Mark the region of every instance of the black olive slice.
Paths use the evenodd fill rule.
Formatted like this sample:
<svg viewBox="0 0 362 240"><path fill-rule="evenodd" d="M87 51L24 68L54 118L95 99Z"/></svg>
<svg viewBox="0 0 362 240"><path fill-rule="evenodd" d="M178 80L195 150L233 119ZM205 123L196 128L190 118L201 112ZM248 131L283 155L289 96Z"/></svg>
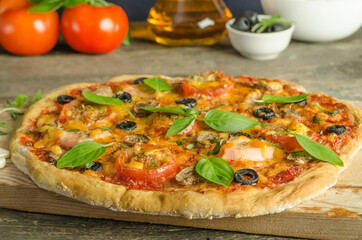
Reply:
<svg viewBox="0 0 362 240"><path fill-rule="evenodd" d="M102 168L102 163L98 162L90 162L86 164L85 165L84 170L91 170L97 172L101 170Z"/></svg>
<svg viewBox="0 0 362 240"><path fill-rule="evenodd" d="M242 132L232 132L229 134L229 138L243 136L247 137L251 139L251 136L249 134Z"/></svg>
<svg viewBox="0 0 362 240"><path fill-rule="evenodd" d="M259 118L261 118L263 120L267 120L275 116L275 114L273 110L269 108L263 107L261 108L255 109L253 113L254 117Z"/></svg>
<svg viewBox="0 0 362 240"><path fill-rule="evenodd" d="M231 26L233 28L242 31L250 31L250 30L253 26L259 22L258 17L258 13L253 11L245 11L241 13Z"/></svg>
<svg viewBox="0 0 362 240"><path fill-rule="evenodd" d="M59 95L57 98L57 102L63 105L68 103L72 101L73 99L74 101L74 98L68 95Z"/></svg>
<svg viewBox="0 0 362 240"><path fill-rule="evenodd" d="M144 80L148 78L142 77L141 78L137 78L134 82L134 84L137 84L135 85L142 83L143 83Z"/></svg>
<svg viewBox="0 0 362 240"><path fill-rule="evenodd" d="M177 104L181 104L189 108L191 108L195 107L197 103L196 99L190 98L184 98L182 99L176 100L175 103Z"/></svg>
<svg viewBox="0 0 362 240"><path fill-rule="evenodd" d="M132 97L130 93L121 91L113 95L113 98L117 98L121 100L125 103L131 103L132 101Z"/></svg>
<svg viewBox="0 0 362 240"><path fill-rule="evenodd" d="M293 103L295 104L299 104L297 105L303 106L307 105L308 102L307 99L303 99L303 100L296 102Z"/></svg>
<svg viewBox="0 0 362 240"><path fill-rule="evenodd" d="M132 130L136 129L137 125L135 122L129 121L123 121L125 122L121 122L116 125L117 128L128 131L132 131Z"/></svg>
<svg viewBox="0 0 362 240"><path fill-rule="evenodd" d="M255 185L258 181L259 178L258 175L256 171L252 169L241 169L237 171L236 171L234 175L234 181L243 185ZM246 177L248 178L245 178Z"/></svg>
<svg viewBox="0 0 362 240"><path fill-rule="evenodd" d="M346 132L346 127L342 125L335 125L327 127L326 131L329 133L334 133L338 135L342 134L342 133Z"/></svg>

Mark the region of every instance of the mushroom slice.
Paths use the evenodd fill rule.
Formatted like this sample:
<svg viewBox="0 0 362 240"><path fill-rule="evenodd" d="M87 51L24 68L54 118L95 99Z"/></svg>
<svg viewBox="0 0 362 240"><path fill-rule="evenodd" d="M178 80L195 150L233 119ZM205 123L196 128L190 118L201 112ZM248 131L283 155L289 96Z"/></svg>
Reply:
<svg viewBox="0 0 362 240"><path fill-rule="evenodd" d="M201 131L198 135L197 139L197 143L198 141L199 143L207 145L210 144L210 140L212 140L216 138L217 138L218 140L219 136L217 133L206 131Z"/></svg>
<svg viewBox="0 0 362 240"><path fill-rule="evenodd" d="M152 100L147 100L149 101L142 101L135 104L134 108L134 112L141 115L146 115L152 113L146 111L142 109L144 108L152 108L159 107L160 105L160 103L156 101Z"/></svg>
<svg viewBox="0 0 362 240"><path fill-rule="evenodd" d="M112 97L113 95L112 89L111 88L107 86L108 87L100 87L93 91L91 92L96 95L108 97Z"/></svg>
<svg viewBox="0 0 362 240"><path fill-rule="evenodd" d="M188 166L183 169L177 174L175 178L177 182L178 183L185 186L190 186L198 182L198 178L196 174L195 169L193 166Z"/></svg>
<svg viewBox="0 0 362 240"><path fill-rule="evenodd" d="M132 135L127 135L123 140L125 144L129 145L140 144L144 144L148 143L150 139L146 136L141 134L130 134Z"/></svg>
<svg viewBox="0 0 362 240"><path fill-rule="evenodd" d="M313 159L311 155L304 151L301 151L297 152L293 152L288 155L287 158L292 165L302 165L307 163Z"/></svg>

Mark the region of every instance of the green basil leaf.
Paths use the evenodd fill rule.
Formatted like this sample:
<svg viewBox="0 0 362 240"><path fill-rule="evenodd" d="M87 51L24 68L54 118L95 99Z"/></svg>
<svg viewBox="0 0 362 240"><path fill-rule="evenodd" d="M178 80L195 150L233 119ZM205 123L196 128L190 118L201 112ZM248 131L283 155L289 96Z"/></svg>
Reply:
<svg viewBox="0 0 362 240"><path fill-rule="evenodd" d="M157 98L158 100L160 90L161 91L168 91L172 90L172 86L170 85L166 82L160 78L158 77L152 77L154 78L149 78L144 80L143 82L148 86L154 89L157 93Z"/></svg>
<svg viewBox="0 0 362 240"><path fill-rule="evenodd" d="M0 135L7 135L8 133L1 131L0 130Z"/></svg>
<svg viewBox="0 0 362 240"><path fill-rule="evenodd" d="M58 9L63 6L63 0L44 0L29 9L28 12L40 13L44 13L57 10Z"/></svg>
<svg viewBox="0 0 362 240"><path fill-rule="evenodd" d="M186 108L178 107L158 107L154 108L143 108L143 110L154 112L159 112L175 114L180 115L187 115L186 110L187 110Z"/></svg>
<svg viewBox="0 0 362 240"><path fill-rule="evenodd" d="M41 90L38 90L38 91L35 96L33 100L30 102L34 103L38 101L42 98L42 94Z"/></svg>
<svg viewBox="0 0 362 240"><path fill-rule="evenodd" d="M95 103L103 105L110 105L119 106L126 110L129 114L129 115L135 119L137 119L127 108L123 106L123 101L117 98L101 96L83 90L82 93L85 98L89 101Z"/></svg>
<svg viewBox="0 0 362 240"><path fill-rule="evenodd" d="M106 150L105 146L96 142L92 141L88 140L90 141L85 141L81 142L74 147L66 153L58 160L57 164L57 168L72 167L76 167L87 163L95 160L104 154Z"/></svg>
<svg viewBox="0 0 362 240"><path fill-rule="evenodd" d="M168 130L165 136L165 138L176 134L187 128L189 126L195 121L195 118L193 117L186 117L178 119L171 125L171 126Z"/></svg>
<svg viewBox="0 0 362 240"><path fill-rule="evenodd" d="M231 181L233 180L234 176L234 172L232 168L227 161L217 157L214 157L210 158L206 157L198 162L195 169L198 174L208 180L215 183L228 187Z"/></svg>
<svg viewBox="0 0 362 240"><path fill-rule="evenodd" d="M82 130L79 129L68 129L64 131L68 132L78 132Z"/></svg>
<svg viewBox="0 0 362 240"><path fill-rule="evenodd" d="M15 102L15 106L18 108L23 106L28 100L28 96L27 96L23 94L20 94L16 97Z"/></svg>
<svg viewBox="0 0 362 240"><path fill-rule="evenodd" d="M324 108L325 107L322 107L319 103L315 103L317 104L315 105L323 111L327 113L331 116L333 116L339 113L344 111L343 109L339 109L332 111L329 110Z"/></svg>
<svg viewBox="0 0 362 240"><path fill-rule="evenodd" d="M207 155L217 155L219 152L221 147L224 140L225 139L218 139L216 143L216 145L212 150L207 153Z"/></svg>
<svg viewBox="0 0 362 240"><path fill-rule="evenodd" d="M304 150L312 156L320 160L334 164L340 166L344 166L343 162L340 158L334 151L327 147L319 143L318 143L303 135L292 133L287 133L293 135L294 135L299 144L304 148Z"/></svg>
<svg viewBox="0 0 362 240"><path fill-rule="evenodd" d="M309 94L303 94L301 95L295 96L289 97L291 96L280 96L268 95L264 95L261 100L254 100L255 102L270 103L293 103L301 101L307 98L308 95L309 97Z"/></svg>
<svg viewBox="0 0 362 240"><path fill-rule="evenodd" d="M11 130L13 130L15 129L7 125L3 122L0 122L0 127L13 131Z"/></svg>
<svg viewBox="0 0 362 240"><path fill-rule="evenodd" d="M207 113L203 119L207 125L214 129L218 131L227 131L225 132L234 131L238 131L247 129L252 128L260 124L259 122L255 121L244 116L243 115L218 109L213 109L208 112Z"/></svg>

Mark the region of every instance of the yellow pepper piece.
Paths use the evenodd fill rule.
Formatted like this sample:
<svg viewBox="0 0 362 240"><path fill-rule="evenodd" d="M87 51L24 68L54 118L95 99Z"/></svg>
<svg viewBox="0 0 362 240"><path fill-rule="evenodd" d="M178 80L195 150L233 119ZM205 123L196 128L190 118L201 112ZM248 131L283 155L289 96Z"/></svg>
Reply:
<svg viewBox="0 0 362 240"><path fill-rule="evenodd" d="M139 169L143 169L144 164L139 162L129 162L131 163L127 163L126 166L126 167L130 168Z"/></svg>

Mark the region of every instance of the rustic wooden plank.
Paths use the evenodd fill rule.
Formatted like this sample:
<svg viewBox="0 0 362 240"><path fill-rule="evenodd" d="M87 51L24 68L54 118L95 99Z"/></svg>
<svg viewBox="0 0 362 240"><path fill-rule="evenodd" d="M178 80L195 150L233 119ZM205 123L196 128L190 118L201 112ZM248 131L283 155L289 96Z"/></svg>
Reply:
<svg viewBox="0 0 362 240"><path fill-rule="evenodd" d="M255 239L268 240L272 239L277 240L291 239L290 238L260 235L252 235L243 233L223 231L200 229L185 227L165 225L142 223L131 223L106 219L92 219L66 216L62 216L22 212L0 208L0 239L19 239L36 240L40 239L57 240L64 240L85 239L89 240L110 239L155 239L159 240L174 239L206 240L217 239L226 239L253 240Z"/></svg>
<svg viewBox="0 0 362 240"><path fill-rule="evenodd" d="M254 217L234 219L236 218L208 219L188 219L176 217L129 213L116 212L99 207L92 206L37 188L33 189L23 188L13 189L15 188L0 186L0 195L6 197L0 199L0 206L7 208L33 212L46 213L86 217L91 218L103 218L124 221L151 223L214 229L252 233L302 237L306 238L327 239L357 239L362 236L361 225L361 221L353 217L340 217L336 218L326 215L307 213L289 212L285 212L277 214Z"/></svg>

